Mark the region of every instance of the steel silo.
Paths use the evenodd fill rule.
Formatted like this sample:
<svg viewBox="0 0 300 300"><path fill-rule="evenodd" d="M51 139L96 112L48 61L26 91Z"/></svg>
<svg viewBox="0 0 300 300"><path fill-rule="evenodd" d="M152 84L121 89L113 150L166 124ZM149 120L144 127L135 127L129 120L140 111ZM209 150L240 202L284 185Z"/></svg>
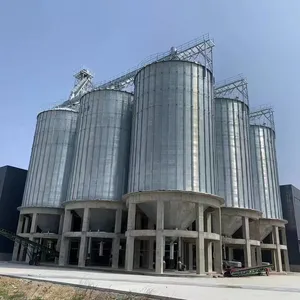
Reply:
<svg viewBox="0 0 300 300"><path fill-rule="evenodd" d="M277 219L283 219L282 211L279 187L278 171L277 162L275 142L275 132L271 127L260 125L250 125L250 135L251 155L252 161L253 183L256 209L262 211L264 218Z"/></svg>
<svg viewBox="0 0 300 300"><path fill-rule="evenodd" d="M224 198L226 207L254 209L251 166L249 135L249 109L246 103L237 99L223 98L215 98L216 116L216 154L217 176L217 194Z"/></svg>
<svg viewBox="0 0 300 300"><path fill-rule="evenodd" d="M213 83L213 77L211 72L201 65L193 62L176 60L150 64L139 71L135 78L135 94L129 175L129 192L169 190L203 192L203 193L215 194L214 153L213 145L214 141L214 104L212 87ZM166 228L171 227L180 227L183 221L194 217L191 211L194 206L185 207L175 203L166 209L165 224ZM140 205L149 218L155 221L155 204L147 203Z"/></svg>
<svg viewBox="0 0 300 300"><path fill-rule="evenodd" d="M73 168L71 176L67 201L104 200L117 201L121 200L122 195L126 192L127 186L131 126L132 108L132 94L114 90L96 90L86 94L81 98L78 122L78 129L76 142Z"/></svg>
<svg viewBox="0 0 300 300"><path fill-rule="evenodd" d="M37 124L34 139L25 189L23 198L22 207L59 208L64 200L65 201L68 185L68 178L70 173L73 155L76 129L77 113L70 109L64 108L59 108L45 111L40 113L37 118Z"/></svg>

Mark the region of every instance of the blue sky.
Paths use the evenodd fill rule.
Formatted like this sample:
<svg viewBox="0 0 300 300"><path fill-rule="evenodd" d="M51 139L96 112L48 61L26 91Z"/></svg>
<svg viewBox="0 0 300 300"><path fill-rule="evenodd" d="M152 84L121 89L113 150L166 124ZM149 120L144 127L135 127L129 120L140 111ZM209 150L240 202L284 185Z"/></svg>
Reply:
<svg viewBox="0 0 300 300"><path fill-rule="evenodd" d="M0 86L1 90L0 127L0 165L12 165L24 168L28 167L37 113L64 101L68 96L73 84L73 74L83 67L89 68L95 75L96 82L109 78L134 66L151 54L167 50L173 45L178 45L209 32L214 39L216 46L214 50L214 72L217 81L242 73L248 78L249 86L250 106L254 107L264 104L272 104L275 109L275 117L277 133L277 151L281 184L290 183L300 186L300 145L299 122L300 102L298 93L300 62L300 1L296 0L188 0L184 1L154 0L101 1L55 0L30 0L24 1L0 0Z"/></svg>

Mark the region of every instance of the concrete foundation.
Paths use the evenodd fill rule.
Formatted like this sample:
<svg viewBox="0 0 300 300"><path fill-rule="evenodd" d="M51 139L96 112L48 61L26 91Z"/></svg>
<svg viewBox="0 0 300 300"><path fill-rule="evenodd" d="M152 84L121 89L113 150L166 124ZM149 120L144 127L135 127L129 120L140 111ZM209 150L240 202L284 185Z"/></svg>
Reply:
<svg viewBox="0 0 300 300"><path fill-rule="evenodd" d="M226 256L223 258L230 261L235 260L242 261L243 267L251 267L257 265L256 253L256 249L260 247L259 228L259 220L261 217L262 213L256 210L237 208L223 207L221 211L222 211L222 242L226 250ZM238 255L234 254L239 251Z"/></svg>
<svg viewBox="0 0 300 300"><path fill-rule="evenodd" d="M125 240L125 235L121 233L122 225L122 214L125 207L122 202L112 201L75 201L65 203L65 209L63 227L60 248L59 265L63 266L71 264L77 264L80 268L88 265L101 266L108 266L115 268L119 268L119 262L121 243L121 239Z"/></svg>
<svg viewBox="0 0 300 300"><path fill-rule="evenodd" d="M183 265L187 271L202 274L214 272L221 273L223 260L234 260L241 261L245 267L259 266L264 262L270 262L278 272L290 271L285 228L286 220L263 219L260 212L253 210L222 207L224 201L217 196L191 192L163 191L134 193L125 195L124 202L102 201L81 201L65 203L65 209L35 208L20 208L20 216L17 229L17 234L36 242L46 245L50 244L60 252L59 259L55 262L62 266L73 264L80 267L91 266L109 266L115 269L124 267L128 272L137 269L148 269L160 274L166 271L176 270ZM185 204L181 207L191 209L189 219L192 221L188 224L179 220L178 224L185 224L180 228L171 228L169 221L173 219L169 212L174 212L174 204L179 210L181 201ZM29 262L28 249L16 243L13 251L12 260ZM150 203L155 207L155 218L148 218L141 209ZM49 220L56 220L50 226L46 225Z"/></svg>
<svg viewBox="0 0 300 300"><path fill-rule="evenodd" d="M17 229L17 235L28 239L35 242L42 243L45 245L49 243L56 245L60 237L60 232L62 229L61 219L63 215L63 209L55 208L40 208L36 207L32 208L28 208L20 207L20 214ZM15 242L12 257L12 261L24 261L29 262L30 258L30 253L31 249L27 249L23 246Z"/></svg>
<svg viewBox="0 0 300 300"><path fill-rule="evenodd" d="M155 272L159 274L163 273L167 265L165 260L168 258L168 262L171 267L175 261L175 265L179 266L179 261L184 265L189 264L189 268L192 269L194 260L196 264L196 274L203 274L211 271L222 272L221 234L221 215L220 208L223 203L223 199L213 195L192 192L170 191L157 191L153 192L143 192L127 194L123 198L128 208L128 216L126 236L126 253L125 270L131 271L138 266L134 262L134 258L139 257L138 248L134 246L138 240L145 240L149 241L149 254L151 258L152 242L155 241ZM180 228L171 228L170 223L177 223L174 221L168 221L174 217L169 215L171 210L165 208L177 206L179 207L182 202L184 207L189 207L191 215L195 214L195 218L191 218L193 224L186 224ZM156 206L156 210L155 219L150 220L147 227L138 228L136 221L136 216L144 206L150 203ZM174 258L174 247L176 246L177 259ZM153 222L155 225L155 229L150 229ZM185 220L182 222L178 219L178 224L184 224ZM149 268L151 268L151 259L149 261ZM166 255L166 249L168 249L168 257ZM189 245L188 252L186 245ZM189 213L185 211L185 215Z"/></svg>
<svg viewBox="0 0 300 300"><path fill-rule="evenodd" d="M261 251L271 253L271 261L268 261L273 264L274 268L278 273L283 271L290 272L289 258L288 255L287 243L285 225L287 224L287 220L275 219L271 219L261 218L259 221L259 231L261 242Z"/></svg>

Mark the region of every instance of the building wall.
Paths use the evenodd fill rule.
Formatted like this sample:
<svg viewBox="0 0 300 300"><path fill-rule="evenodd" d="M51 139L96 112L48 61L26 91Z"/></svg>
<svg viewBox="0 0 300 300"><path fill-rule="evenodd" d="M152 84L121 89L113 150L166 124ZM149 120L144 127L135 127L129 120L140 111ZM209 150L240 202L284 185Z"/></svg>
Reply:
<svg viewBox="0 0 300 300"><path fill-rule="evenodd" d="M5 166L0 168L0 228L3 228L12 232L16 232L19 216L19 212L17 209L17 207L21 206L27 172L26 170L21 169L9 166ZM13 242L1 236L0 237L0 260L5 260L9 259L11 254L13 250Z"/></svg>
<svg viewBox="0 0 300 300"><path fill-rule="evenodd" d="M286 230L289 255L290 265L300 265L300 190L295 187L291 185L281 185L280 188L281 200L282 202L283 218L289 222L286 226Z"/></svg>

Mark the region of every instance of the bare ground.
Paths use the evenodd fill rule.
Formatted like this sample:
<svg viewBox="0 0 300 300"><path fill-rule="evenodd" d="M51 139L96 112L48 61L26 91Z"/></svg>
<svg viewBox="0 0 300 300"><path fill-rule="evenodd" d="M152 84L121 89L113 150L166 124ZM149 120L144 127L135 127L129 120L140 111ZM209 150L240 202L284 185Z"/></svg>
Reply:
<svg viewBox="0 0 300 300"><path fill-rule="evenodd" d="M107 292L102 292L98 290L78 288L70 286L62 285L51 283L41 282L24 279L20 279L5 277L0 277L0 300L101 300L146 300L150 300L155 298L150 296L148 297L132 295L130 293L126 294L122 294Z"/></svg>

